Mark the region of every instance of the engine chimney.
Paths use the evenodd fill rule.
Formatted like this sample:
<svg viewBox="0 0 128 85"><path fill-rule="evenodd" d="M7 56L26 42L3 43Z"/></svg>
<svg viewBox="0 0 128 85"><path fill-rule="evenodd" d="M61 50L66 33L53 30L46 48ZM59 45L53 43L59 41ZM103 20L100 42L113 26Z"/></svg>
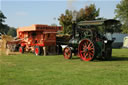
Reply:
<svg viewBox="0 0 128 85"><path fill-rule="evenodd" d="M72 23L72 28L73 38L75 38L76 28L76 22L74 20Z"/></svg>

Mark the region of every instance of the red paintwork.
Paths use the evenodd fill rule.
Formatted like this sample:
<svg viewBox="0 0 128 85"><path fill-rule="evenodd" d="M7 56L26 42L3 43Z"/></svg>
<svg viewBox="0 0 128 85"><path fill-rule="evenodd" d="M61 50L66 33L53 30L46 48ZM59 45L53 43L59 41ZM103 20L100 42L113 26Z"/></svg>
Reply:
<svg viewBox="0 0 128 85"><path fill-rule="evenodd" d="M26 47L28 47L24 49L28 49L34 46L43 46L41 47L46 46L55 46L56 44L56 34L58 30L62 30L62 27L58 26L52 26L44 25L36 24L31 26L25 27L21 27L17 29L17 36L20 40L21 38L21 43L20 41L21 46Z"/></svg>
<svg viewBox="0 0 128 85"><path fill-rule="evenodd" d="M19 52L22 53L22 48L19 48Z"/></svg>
<svg viewBox="0 0 128 85"><path fill-rule="evenodd" d="M36 47L35 50L36 55L38 55L39 51L38 47L37 49Z"/></svg>
<svg viewBox="0 0 128 85"><path fill-rule="evenodd" d="M25 42L23 43L22 41L21 45L22 47L26 46Z"/></svg>
<svg viewBox="0 0 128 85"><path fill-rule="evenodd" d="M81 59L85 61L90 61L94 58L94 54L95 48L94 50L94 45L90 40L86 39L82 41L81 42L79 46L79 54Z"/></svg>

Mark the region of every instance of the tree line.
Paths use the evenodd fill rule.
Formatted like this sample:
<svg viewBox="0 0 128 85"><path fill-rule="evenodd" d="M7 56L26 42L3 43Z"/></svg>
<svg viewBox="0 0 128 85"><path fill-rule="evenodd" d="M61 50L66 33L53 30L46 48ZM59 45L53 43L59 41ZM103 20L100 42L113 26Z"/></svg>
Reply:
<svg viewBox="0 0 128 85"><path fill-rule="evenodd" d="M64 14L61 14L58 20L59 20L60 25L63 26L63 33L66 34L71 34L72 32L72 23L74 15L75 13L76 23L80 21L91 20L103 20L107 18L99 17L100 9L99 7L97 10L95 4L90 4L92 5L87 6L84 8L82 8L78 11L74 10L74 11L67 9ZM118 3L115 10L115 14L116 14L114 19L116 19L120 21L121 21L121 23L117 23L118 25L117 24L116 28L111 29L107 29L108 32L112 32L113 34L113 32L124 33L128 33L128 0L121 0L119 4Z"/></svg>
<svg viewBox="0 0 128 85"><path fill-rule="evenodd" d="M59 20L60 25L63 26L63 33L66 34L71 34L72 32L72 26L73 18L75 18L76 23L80 21L89 20L95 20L99 18L97 18L99 15L100 9L98 8L97 10L95 4L91 4L90 6L86 6L85 8L82 8L78 11L74 10L74 11L67 9L65 12L65 14L61 14L61 15L58 20Z"/></svg>
<svg viewBox="0 0 128 85"><path fill-rule="evenodd" d="M74 11L68 9L64 11L66 12L62 14L61 14L58 19L60 24L63 28L63 33L66 34L71 34L72 32L72 26L73 18L76 22L76 23L80 21L89 20L103 20L106 18L100 17L99 18L100 8L96 9L96 8L95 4L89 4L91 5L84 7L86 8L82 8L78 11L74 10ZM117 4L115 11L115 19L120 20L122 25L121 27L117 26L113 31L113 32L128 33L128 0L121 0L119 4ZM6 18L2 12L0 10L0 33L5 34L7 34L13 36L13 37L16 36L16 28L8 26L8 25L2 23L4 23ZM109 30L111 30L110 28Z"/></svg>
<svg viewBox="0 0 128 85"><path fill-rule="evenodd" d="M123 33L128 33L128 0L121 0L119 4L117 4L115 11L116 15L115 18L120 20L122 24L122 25L121 29Z"/></svg>
<svg viewBox="0 0 128 85"><path fill-rule="evenodd" d="M0 11L0 34L5 34L10 35L14 37L16 36L16 28L8 26L9 25L4 24L6 18L4 14Z"/></svg>

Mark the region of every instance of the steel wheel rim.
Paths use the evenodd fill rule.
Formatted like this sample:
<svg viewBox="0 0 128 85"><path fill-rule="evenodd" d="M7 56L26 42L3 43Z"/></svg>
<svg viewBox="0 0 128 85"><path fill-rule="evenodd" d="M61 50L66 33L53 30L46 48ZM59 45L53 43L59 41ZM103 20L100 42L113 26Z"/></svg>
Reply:
<svg viewBox="0 0 128 85"><path fill-rule="evenodd" d="M65 48L64 51L64 58L66 59L70 59L71 53L71 52L70 48Z"/></svg>
<svg viewBox="0 0 128 85"><path fill-rule="evenodd" d="M87 61L91 61L94 57L95 51L93 42L89 41L91 40L85 39L87 40L84 40L80 43L79 48L79 54L82 60Z"/></svg>

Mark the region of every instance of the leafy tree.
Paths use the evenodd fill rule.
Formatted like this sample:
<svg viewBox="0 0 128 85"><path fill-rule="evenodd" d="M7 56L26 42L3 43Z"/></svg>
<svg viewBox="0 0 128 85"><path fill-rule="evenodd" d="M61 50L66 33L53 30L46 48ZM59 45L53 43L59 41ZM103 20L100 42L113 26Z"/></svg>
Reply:
<svg viewBox="0 0 128 85"><path fill-rule="evenodd" d="M95 4L91 4L90 6L87 6L83 9L82 7L78 13L77 18L77 20L78 22L84 20L95 20L99 15L99 13L100 9L98 8L97 10Z"/></svg>
<svg viewBox="0 0 128 85"><path fill-rule="evenodd" d="M6 26L2 23L5 22L6 17L4 15L0 10L0 33L1 33L5 32Z"/></svg>
<svg viewBox="0 0 128 85"><path fill-rule="evenodd" d="M10 27L9 32L8 30L7 34L13 36L11 37L16 37L16 28L12 27Z"/></svg>
<svg viewBox="0 0 128 85"><path fill-rule="evenodd" d="M59 20L60 24L61 26L62 24L63 29L63 33L66 34L70 34L72 31L72 22L73 16L72 15L72 11L69 11L68 8L65 12L65 14L61 14L61 15L58 20Z"/></svg>
<svg viewBox="0 0 128 85"><path fill-rule="evenodd" d="M4 15L0 10L0 23L1 25L3 21L4 23L6 18Z"/></svg>
<svg viewBox="0 0 128 85"><path fill-rule="evenodd" d="M123 24L122 27L123 33L128 33L128 25L127 24Z"/></svg>
<svg viewBox="0 0 128 85"><path fill-rule="evenodd" d="M76 16L77 19L77 22L85 20L85 9L83 8L81 8L77 14L77 18Z"/></svg>
<svg viewBox="0 0 128 85"><path fill-rule="evenodd" d="M6 18L2 12L0 10L0 33L5 34L11 35L11 36L15 37L16 35L16 29L13 27L11 27L5 24L2 23L4 23Z"/></svg>
<svg viewBox="0 0 128 85"><path fill-rule="evenodd" d="M85 20L95 20L99 15L99 9L97 10L95 6L95 4L91 4L90 6L86 6L85 8L82 8L78 11L74 10L74 11L67 10L66 9L65 14L61 14L61 15L58 20L59 20L60 24L61 26L62 24L63 29L63 33L66 34L71 34L72 32L72 22L74 19L75 18L76 18L76 22L82 21ZM76 15L74 15L75 12Z"/></svg>
<svg viewBox="0 0 128 85"><path fill-rule="evenodd" d="M121 29L123 29L121 30L125 33L128 33L128 0L121 0L119 4L118 3L115 10L116 16L115 18L119 19L122 23L123 24Z"/></svg>

